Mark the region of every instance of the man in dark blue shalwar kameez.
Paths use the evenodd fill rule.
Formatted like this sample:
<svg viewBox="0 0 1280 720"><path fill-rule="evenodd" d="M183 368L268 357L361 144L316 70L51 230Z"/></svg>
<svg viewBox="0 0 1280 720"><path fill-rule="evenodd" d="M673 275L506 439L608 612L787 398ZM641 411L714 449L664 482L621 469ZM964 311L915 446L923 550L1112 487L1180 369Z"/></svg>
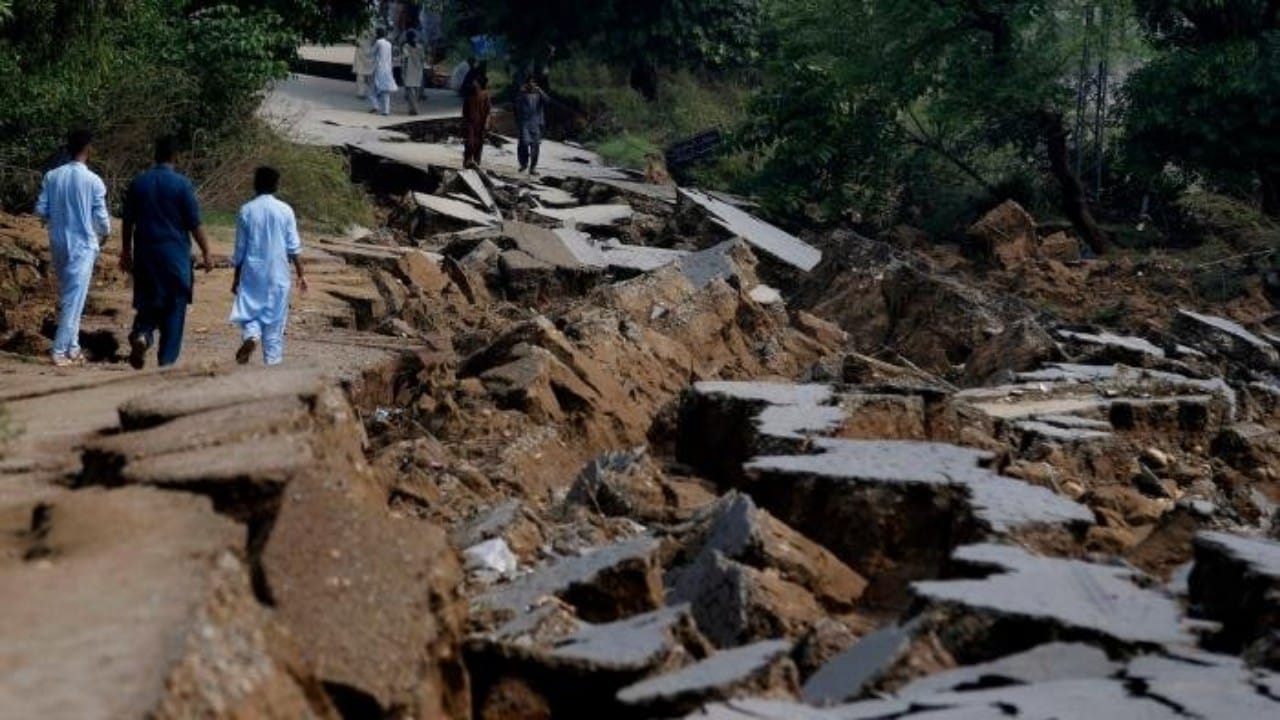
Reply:
<svg viewBox="0 0 1280 720"><path fill-rule="evenodd" d="M203 269L207 272L212 268L207 238L202 230L200 210L192 182L174 169L176 146L170 138L163 138L156 142L155 165L135 178L128 189L124 207L121 269L133 275L133 303L136 314L130 338L130 364L140 370L145 364L145 355L159 332L158 364L163 367L176 363L180 354L187 309L192 300L194 283L191 238L195 239L201 249Z"/></svg>

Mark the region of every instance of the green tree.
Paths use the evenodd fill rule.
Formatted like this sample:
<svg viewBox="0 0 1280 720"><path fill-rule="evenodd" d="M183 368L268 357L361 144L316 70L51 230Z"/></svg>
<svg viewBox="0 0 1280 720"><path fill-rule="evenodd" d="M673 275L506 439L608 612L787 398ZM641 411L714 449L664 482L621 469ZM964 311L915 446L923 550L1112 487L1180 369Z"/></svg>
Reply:
<svg viewBox="0 0 1280 720"><path fill-rule="evenodd" d="M761 0L600 0L588 3L571 0L478 0L472 9L478 30L506 37L517 60L541 57L553 46L559 51L586 53L605 62L632 68L633 81L642 76L656 83L656 68L703 69L731 68L753 63L758 59L763 20Z"/></svg>
<svg viewBox="0 0 1280 720"><path fill-rule="evenodd" d="M1127 131L1131 154L1148 173L1158 173L1171 164L1197 174L1217 189L1238 195L1258 194L1264 212L1274 217L1280 216L1280 102L1280 3L1275 0L1138 0L1138 15L1158 53L1153 60L1135 72L1126 84Z"/></svg>
<svg viewBox="0 0 1280 720"><path fill-rule="evenodd" d="M770 187L783 189L782 206L804 203L820 206L828 216L852 203L891 205L904 191L901 182L910 160L924 154L946 163L984 191L994 192L1009 175L1044 169L1057 185L1058 204L1088 243L1100 252L1106 245L1069 160L1066 116L1075 101L1071 85L1083 36L1083 1L1019 0L801 0L773 5L782 50L774 76L781 79L761 95L758 118L745 136L746 142L772 150L762 176ZM992 157L999 157L1004 167L982 167ZM1115 0L1112 12L1125 4Z"/></svg>
<svg viewBox="0 0 1280 720"><path fill-rule="evenodd" d="M321 9L333 4L317 0L279 0L269 3L213 3L184 0L0 0L7 19L0 19L0 73L11 80L0 85L0 193L9 200L27 198L47 158L55 152L67 130L83 125L98 130L100 155L98 161L108 180L122 181L149 157L149 146L157 133L173 132L208 143L232 131L249 118L269 81L284 76L302 38L301 30L279 13L308 6L315 11L305 17L326 17ZM326 26L311 25L318 34Z"/></svg>

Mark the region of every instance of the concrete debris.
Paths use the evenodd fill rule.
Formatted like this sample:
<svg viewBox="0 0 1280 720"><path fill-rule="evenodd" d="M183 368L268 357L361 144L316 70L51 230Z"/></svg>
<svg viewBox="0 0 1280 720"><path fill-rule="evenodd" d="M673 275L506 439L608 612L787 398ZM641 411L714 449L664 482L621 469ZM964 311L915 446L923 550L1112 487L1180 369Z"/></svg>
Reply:
<svg viewBox="0 0 1280 720"><path fill-rule="evenodd" d="M469 191L480 201L484 208L492 212L497 212L498 206L479 172L473 169L463 169L458 172L459 177L463 181Z"/></svg>
<svg viewBox="0 0 1280 720"><path fill-rule="evenodd" d="M616 698L620 690L652 675L674 671L706 657L712 651L698 632L686 607L676 606L638 615L614 623L576 627L534 644L488 637L472 639L466 646L473 688L474 716L480 720L520 717L597 717L629 713Z"/></svg>
<svg viewBox="0 0 1280 720"><path fill-rule="evenodd" d="M1275 632L1280 623L1280 542L1267 539L1251 538L1220 532L1203 532L1194 537L1195 562L1189 581L1189 599L1203 616L1222 624L1222 630L1214 639L1214 645L1236 653L1256 645L1255 651L1270 655L1272 666L1280 669L1280 648L1276 648Z"/></svg>
<svg viewBox="0 0 1280 720"><path fill-rule="evenodd" d="M597 240L577 229L559 228L554 231L582 265L631 274L651 272L676 262L689 255L686 251L626 244L613 239Z"/></svg>
<svg viewBox="0 0 1280 720"><path fill-rule="evenodd" d="M696 557L692 564L697 565L700 556L715 552L727 558L759 569L776 571L782 578L807 590L825 607L834 612L851 610L866 587L866 581L828 551L757 507L749 496L731 491L709 509L706 529L696 535L684 551ZM668 583L682 586L681 571L678 567L670 573Z"/></svg>
<svg viewBox="0 0 1280 720"><path fill-rule="evenodd" d="M782 697L795 696L797 681L795 668L788 657L790 642L774 640L762 642L716 653L707 659L672 673L640 682L618 691L618 699L642 717L670 717L685 713L706 702L748 695L756 697Z"/></svg>
<svg viewBox="0 0 1280 720"><path fill-rule="evenodd" d="M662 605L662 589L654 556L659 543L651 537L639 537L573 557L561 558L549 563L475 598L473 603L477 611L497 613L508 618L526 612L545 596L556 596L574 606L582 618L592 622L611 622L639 612L652 610Z"/></svg>
<svg viewBox="0 0 1280 720"><path fill-rule="evenodd" d="M1204 351L1218 354L1241 363L1248 367L1263 369L1274 369L1280 365L1280 352L1271 344L1231 320L1197 313L1180 308L1175 315L1170 328L1183 342Z"/></svg>
<svg viewBox="0 0 1280 720"><path fill-rule="evenodd" d="M904 226L875 241L843 229L797 236L754 217L750 201L643 180L569 144L544 144L545 179L516 174L512 142L497 135L483 171L461 168L456 140L457 121L443 93L431 117L397 129L367 127L371 116L332 108L307 123L321 141L348 146L354 172L395 202L383 228L308 241L313 292L295 298L289 368L257 371L230 365L235 340L198 330L181 367L140 374L116 372L130 299L124 276L104 261L86 314L84 344L95 362L74 371L14 359L9 353L48 353L47 238L37 221L0 214L0 351L0 716L9 717L183 717L520 719L693 717L734 719L1271 717L1280 711L1280 529L1280 352L1266 283L1202 313L1169 308L1206 302L1186 272L1160 257L1079 259L1079 242L1007 201L980 218L959 247ZM294 79L272 93L334 94L353 108L346 84ZM197 301L192 328L223 322Z"/></svg>
<svg viewBox="0 0 1280 720"><path fill-rule="evenodd" d="M745 241L758 251L795 269L806 272L814 269L822 259L821 251L774 226L764 222L731 205L696 190L681 188L679 192L681 198L691 201L709 213L715 222L734 236Z"/></svg>
<svg viewBox="0 0 1280 720"><path fill-rule="evenodd" d="M536 185L530 188L530 192L541 204L555 208L561 208L570 207L578 204L578 199L572 194L560 188Z"/></svg>
<svg viewBox="0 0 1280 720"><path fill-rule="evenodd" d="M244 530L231 520L217 515L203 497L144 488L98 489L52 495L36 503L7 504L0 512L4 551L0 574L5 590L5 611L0 614L0 654L7 670L0 675L0 707L6 717L90 718L215 716L338 718L313 677L309 680L272 613L256 602L240 552Z"/></svg>
<svg viewBox="0 0 1280 720"><path fill-rule="evenodd" d="M669 480L649 455L642 449L607 453L594 459L581 471L566 498L567 502L585 507L607 516L632 518L644 523L655 522L663 523L688 520L696 511L714 502L715 496L699 484Z"/></svg>
<svg viewBox="0 0 1280 720"><path fill-rule="evenodd" d="M802 697L807 703L818 706L838 704L858 698L885 674L909 649L913 639L912 628L889 625L864 637L844 652L834 657L805 682L802 691Z"/></svg>
<svg viewBox="0 0 1280 720"><path fill-rule="evenodd" d="M629 223L634 213L630 205L588 205L568 208L536 208L534 213L559 223L561 227L572 229L608 229Z"/></svg>
<svg viewBox="0 0 1280 720"><path fill-rule="evenodd" d="M921 597L935 603L948 603L996 617L1010 617L1059 627L1128 646L1194 645L1196 639L1183 621L1181 609L1173 599L1139 585L1140 574L1134 570L1079 561L1036 556L1012 546L985 544L960 547L953 556L956 561L993 574L981 579L962 579L914 582L912 589Z"/></svg>
<svg viewBox="0 0 1280 720"><path fill-rule="evenodd" d="M419 193L413 193L412 198L417 207L439 217L445 218L451 222L465 226L492 226L500 223L500 218L469 203L457 199Z"/></svg>
<svg viewBox="0 0 1280 720"><path fill-rule="evenodd" d="M1121 669L1121 665L1110 660L1103 650L1087 644L1054 642L1037 646L1033 649L988 662L931 675L915 681L897 690L895 696L905 698L924 698L937 693L956 692L987 686L1037 683L1065 679L1100 679L1113 676Z"/></svg>

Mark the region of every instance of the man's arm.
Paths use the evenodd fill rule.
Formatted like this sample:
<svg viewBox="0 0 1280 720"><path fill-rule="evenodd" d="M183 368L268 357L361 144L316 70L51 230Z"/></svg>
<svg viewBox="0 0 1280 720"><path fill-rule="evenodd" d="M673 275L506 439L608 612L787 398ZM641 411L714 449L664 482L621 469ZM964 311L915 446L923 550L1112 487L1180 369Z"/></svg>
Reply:
<svg viewBox="0 0 1280 720"><path fill-rule="evenodd" d="M132 182L126 191L122 217L122 243L119 268L127 274L131 273L133 264L132 257L133 242L136 229L136 190Z"/></svg>
<svg viewBox="0 0 1280 720"><path fill-rule="evenodd" d="M36 215L46 222L49 218L49 189L48 176L46 175L42 181L41 191L35 209Z"/></svg>
<svg viewBox="0 0 1280 720"><path fill-rule="evenodd" d="M303 265L300 254L289 255L289 259L295 269L299 288L301 292L306 293L309 289L308 283L304 273Z"/></svg>
<svg viewBox="0 0 1280 720"><path fill-rule="evenodd" d="M121 270L126 273L131 273L133 265L132 256L132 248L135 229L134 223L131 218L127 215L122 221L121 253L120 254L119 266Z"/></svg>
<svg viewBox="0 0 1280 720"><path fill-rule="evenodd" d="M304 272L301 256L302 248L300 235L297 226L296 218L293 213L291 208L287 208L288 216L288 234L285 239L288 257L295 269L300 290L304 293L308 291L308 284Z"/></svg>
<svg viewBox="0 0 1280 720"><path fill-rule="evenodd" d="M187 180L183 201L185 220L189 231L199 247L202 255L202 268L206 273L212 271L212 263L208 240L202 226L202 220L200 206L195 194L194 186Z"/></svg>
<svg viewBox="0 0 1280 720"><path fill-rule="evenodd" d="M233 295L237 293L241 280L241 268L247 251L248 233L248 226L243 209L237 217L235 243L231 262L234 268L234 277L231 291Z"/></svg>
<svg viewBox="0 0 1280 720"><path fill-rule="evenodd" d="M111 225L106 200L106 187L101 179L95 177L93 192L94 192L93 206L92 210L95 229L102 240L106 240L110 235Z"/></svg>
<svg viewBox="0 0 1280 720"><path fill-rule="evenodd" d="M200 249L202 256L202 268L206 273L211 271L213 268L210 249L208 240L202 226L198 226L191 233Z"/></svg>

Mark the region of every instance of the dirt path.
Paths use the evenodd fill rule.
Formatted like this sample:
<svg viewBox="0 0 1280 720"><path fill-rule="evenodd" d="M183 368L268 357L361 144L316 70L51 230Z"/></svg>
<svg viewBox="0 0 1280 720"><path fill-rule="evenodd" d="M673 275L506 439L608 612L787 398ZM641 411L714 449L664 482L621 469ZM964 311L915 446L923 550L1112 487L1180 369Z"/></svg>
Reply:
<svg viewBox="0 0 1280 720"><path fill-rule="evenodd" d="M157 369L153 351L148 358L148 367L139 373L123 362L91 364L83 368L56 369L42 359L0 355L0 402L6 409L9 426L16 433L0 463L0 502L32 495L51 482L58 482L79 468L78 446L86 439L117 427L117 407L128 399L167 386L180 387L202 377L251 370L262 363L256 357L246 369L234 365L233 355L239 344L238 330L227 323L232 275L228 262L233 248L230 229L216 227L210 232L216 267L211 273L197 273L194 305L190 308L181 360L173 369ZM356 331L352 304L336 296L377 298L377 293L367 272L313 246L304 255L312 287L308 294L294 293L286 350L286 368L314 368L334 378L354 378L411 346L394 338ZM108 331L122 344L121 356L132 318L130 289L118 270L118 243L105 247L95 274L95 283L82 328L85 332Z"/></svg>

